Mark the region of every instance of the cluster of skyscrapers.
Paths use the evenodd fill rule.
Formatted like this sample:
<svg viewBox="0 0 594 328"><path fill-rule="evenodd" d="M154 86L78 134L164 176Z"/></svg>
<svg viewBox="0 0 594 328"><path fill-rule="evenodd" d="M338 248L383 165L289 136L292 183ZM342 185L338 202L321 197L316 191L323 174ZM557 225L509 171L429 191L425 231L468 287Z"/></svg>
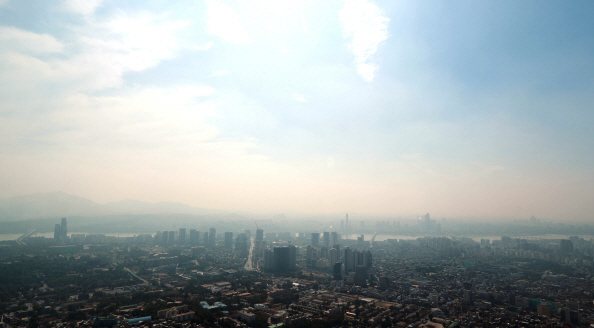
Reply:
<svg viewBox="0 0 594 328"><path fill-rule="evenodd" d="M168 245L188 245L199 246L214 247L216 244L216 229L211 228L209 232L200 232L195 229L191 229L187 235L187 228L180 228L179 231L158 231L155 235L155 243L163 246Z"/></svg>
<svg viewBox="0 0 594 328"><path fill-rule="evenodd" d="M428 213L419 218L419 222L420 230L423 233L440 233L441 231L441 225L436 222L438 221L430 219L430 214Z"/></svg>
<svg viewBox="0 0 594 328"><path fill-rule="evenodd" d="M340 239L340 235L335 232L324 232L322 235L322 244L320 244L320 233L311 233L311 244L306 247L305 261L306 266L322 269L330 269L336 279L342 279L344 275L348 280L351 279L356 285L365 286L368 274L368 270L372 268L372 253L368 250L362 250L352 249L348 247L341 248L339 243ZM333 245L330 249L329 245Z"/></svg>
<svg viewBox="0 0 594 328"><path fill-rule="evenodd" d="M55 240L59 242L65 242L67 239L67 221L66 217L61 219L61 224L55 224L54 237Z"/></svg>
<svg viewBox="0 0 594 328"><path fill-rule="evenodd" d="M264 249L264 271L281 273L284 272L292 272L296 271L297 248L293 245L286 246L277 246L272 249Z"/></svg>

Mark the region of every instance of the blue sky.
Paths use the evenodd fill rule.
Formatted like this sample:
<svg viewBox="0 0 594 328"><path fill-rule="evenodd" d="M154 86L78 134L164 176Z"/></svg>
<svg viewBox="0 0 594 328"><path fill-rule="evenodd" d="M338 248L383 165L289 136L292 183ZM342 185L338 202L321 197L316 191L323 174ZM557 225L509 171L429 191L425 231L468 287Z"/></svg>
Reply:
<svg viewBox="0 0 594 328"><path fill-rule="evenodd" d="M158 2L72 1L52 2L0 0L0 197L58 190L104 202L126 199L181 202L200 207L262 212L341 213L349 211L372 215L412 215L429 212L438 217L536 216L558 220L592 220L594 190L592 112L594 43L592 39L594 6L587 3L493 1L489 2L311 1L200 1Z"/></svg>

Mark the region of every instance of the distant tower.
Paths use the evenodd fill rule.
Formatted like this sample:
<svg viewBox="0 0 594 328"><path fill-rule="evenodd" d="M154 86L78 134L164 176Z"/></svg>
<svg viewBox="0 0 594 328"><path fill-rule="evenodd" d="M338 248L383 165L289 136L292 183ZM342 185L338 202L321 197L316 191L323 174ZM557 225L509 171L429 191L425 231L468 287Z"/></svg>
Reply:
<svg viewBox="0 0 594 328"><path fill-rule="evenodd" d="M274 247L273 252L273 263L274 271L279 272L291 272L296 270L296 247L293 245L289 245L291 246Z"/></svg>
<svg viewBox="0 0 594 328"><path fill-rule="evenodd" d="M172 245L175 244L175 231L168 231L169 236L168 237L168 244Z"/></svg>
<svg viewBox="0 0 594 328"><path fill-rule="evenodd" d="M337 249L335 248L331 248L328 252L328 254L329 264L332 265L338 262L339 260L339 253Z"/></svg>
<svg viewBox="0 0 594 328"><path fill-rule="evenodd" d="M59 224L55 224L54 238L56 242L57 241L60 240L62 236L61 229L61 225Z"/></svg>
<svg viewBox="0 0 594 328"><path fill-rule="evenodd" d="M297 249L294 245L288 245L290 246L285 246L289 248L289 270L292 271L296 271L297 267L296 268Z"/></svg>
<svg viewBox="0 0 594 328"><path fill-rule="evenodd" d="M209 232L204 232L202 235L202 243L204 246L208 246L209 244Z"/></svg>
<svg viewBox="0 0 594 328"><path fill-rule="evenodd" d="M368 268L366 269L371 269L373 265L373 258L372 254L370 250L366 250L363 254L363 259L364 264L362 264Z"/></svg>
<svg viewBox="0 0 594 328"><path fill-rule="evenodd" d="M178 240L180 245L182 245L186 244L186 228L181 228L179 229L179 233Z"/></svg>
<svg viewBox="0 0 594 328"><path fill-rule="evenodd" d="M331 245L334 245L339 243L340 239L340 235L336 232L332 232L331 235Z"/></svg>
<svg viewBox="0 0 594 328"><path fill-rule="evenodd" d="M311 236L311 245L316 248L319 247L319 242L320 234L318 233L312 233Z"/></svg>
<svg viewBox="0 0 594 328"><path fill-rule="evenodd" d="M342 280L342 264L341 262L337 262L333 264L333 275L335 280Z"/></svg>
<svg viewBox="0 0 594 328"><path fill-rule="evenodd" d="M216 229L214 228L210 228L209 236L208 241L209 246L211 247L215 247L216 245Z"/></svg>
<svg viewBox="0 0 594 328"><path fill-rule="evenodd" d="M193 245L198 245L200 237L200 232L195 229L191 229L190 231L190 235L189 240L190 238L190 244Z"/></svg>
<svg viewBox="0 0 594 328"><path fill-rule="evenodd" d="M66 218L62 218L61 221L61 237L62 239L66 239L67 237L67 220Z"/></svg>
<svg viewBox="0 0 594 328"><path fill-rule="evenodd" d="M255 240L258 241L262 241L264 236L264 233L262 229L257 229L256 232L256 236Z"/></svg>
<svg viewBox="0 0 594 328"><path fill-rule="evenodd" d="M247 258L249 254L248 241L247 237L245 233L241 233L237 236L235 246L235 250L241 258ZM230 232L231 236L232 238L232 232L231 234ZM227 234L224 236L227 237Z"/></svg>
<svg viewBox="0 0 594 328"><path fill-rule="evenodd" d="M366 282L367 274L367 269L365 266L361 265L357 265L355 269L355 284L358 286L366 287L367 286Z"/></svg>
<svg viewBox="0 0 594 328"><path fill-rule="evenodd" d="M565 239L561 239L560 243L560 247L561 253L568 254L573 253L573 242L570 240Z"/></svg>
<svg viewBox="0 0 594 328"><path fill-rule="evenodd" d="M324 232L323 233L323 243L325 247L329 248L330 246L330 233L326 231Z"/></svg>
<svg viewBox="0 0 594 328"><path fill-rule="evenodd" d="M225 232L224 237L224 247L227 249L232 249L233 243L233 232Z"/></svg>
<svg viewBox="0 0 594 328"><path fill-rule="evenodd" d="M349 227L348 214L347 212L346 217L345 226L346 230L349 230L350 226Z"/></svg>
<svg viewBox="0 0 594 328"><path fill-rule="evenodd" d="M344 263L345 272L348 274L348 272L354 272L355 270L355 262L354 253L349 247L345 247L343 251L342 258L342 263Z"/></svg>

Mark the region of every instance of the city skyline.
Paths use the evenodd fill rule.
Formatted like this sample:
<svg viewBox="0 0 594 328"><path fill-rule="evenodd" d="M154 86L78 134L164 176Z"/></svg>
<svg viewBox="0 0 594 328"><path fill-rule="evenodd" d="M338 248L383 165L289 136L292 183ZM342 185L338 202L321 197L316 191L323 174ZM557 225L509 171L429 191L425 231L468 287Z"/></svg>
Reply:
<svg viewBox="0 0 594 328"><path fill-rule="evenodd" d="M594 186L593 88L594 63L593 4L583 3L573 7L558 3L515 2L411 3L360 0L314 2L292 1L183 1L173 4L60 1L48 3L3 0L0 9L0 199L32 194L61 191L103 204L128 199L152 203L175 202L202 208L259 213L361 213L366 215L435 214L441 217L534 217L592 222Z"/></svg>

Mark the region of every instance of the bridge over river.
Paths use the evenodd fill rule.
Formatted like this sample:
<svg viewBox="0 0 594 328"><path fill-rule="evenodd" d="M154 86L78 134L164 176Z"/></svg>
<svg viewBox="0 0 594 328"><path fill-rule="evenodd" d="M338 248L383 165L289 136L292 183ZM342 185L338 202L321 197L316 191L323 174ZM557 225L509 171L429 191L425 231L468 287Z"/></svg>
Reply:
<svg viewBox="0 0 594 328"><path fill-rule="evenodd" d="M22 245L26 245L26 244L23 240L28 237L34 234L36 230L34 229L32 229L30 230L15 240L17 244Z"/></svg>

